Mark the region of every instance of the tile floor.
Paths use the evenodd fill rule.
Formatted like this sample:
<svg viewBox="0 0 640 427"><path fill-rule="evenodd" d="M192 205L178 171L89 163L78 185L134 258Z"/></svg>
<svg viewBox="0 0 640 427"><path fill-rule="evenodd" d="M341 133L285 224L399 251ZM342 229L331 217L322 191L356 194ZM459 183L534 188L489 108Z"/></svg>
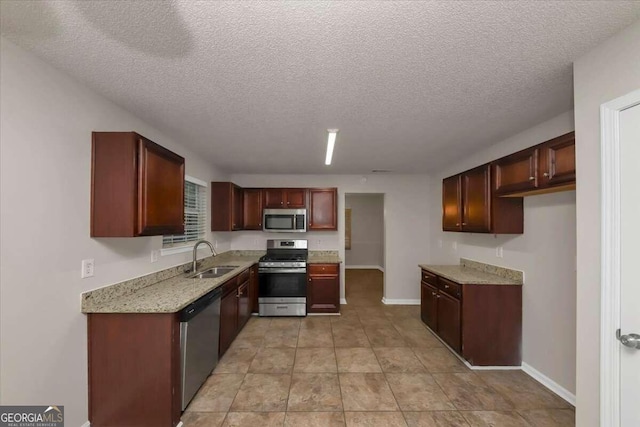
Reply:
<svg viewBox="0 0 640 427"><path fill-rule="evenodd" d="M341 316L311 316L304 318L251 318L182 416L185 427L247 426L371 426L426 426L433 427L456 426L493 426L497 427L526 426L574 426L574 411L571 406L521 371L470 371L422 325L418 306L386 306L380 303L382 292L382 273L372 270L347 270L347 305L341 307Z"/></svg>

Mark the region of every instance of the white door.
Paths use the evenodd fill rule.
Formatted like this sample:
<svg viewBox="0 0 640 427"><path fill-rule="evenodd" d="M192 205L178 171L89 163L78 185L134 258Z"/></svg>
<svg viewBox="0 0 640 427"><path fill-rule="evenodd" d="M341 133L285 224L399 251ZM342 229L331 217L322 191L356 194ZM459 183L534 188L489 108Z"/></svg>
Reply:
<svg viewBox="0 0 640 427"><path fill-rule="evenodd" d="M640 279L640 177L640 104L636 106L620 111L619 119L620 139L620 305L620 324L621 338L620 347L620 426L625 427L635 427L640 426Z"/></svg>

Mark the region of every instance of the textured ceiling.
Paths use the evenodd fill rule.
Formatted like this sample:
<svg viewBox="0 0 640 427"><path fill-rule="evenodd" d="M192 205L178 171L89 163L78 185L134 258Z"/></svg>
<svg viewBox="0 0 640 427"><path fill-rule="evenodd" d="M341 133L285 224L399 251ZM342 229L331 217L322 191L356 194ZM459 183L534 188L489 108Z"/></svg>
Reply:
<svg viewBox="0 0 640 427"><path fill-rule="evenodd" d="M426 172L572 108L572 62L601 41L640 18L640 2L592 1L448 2L202 2L117 1L41 2L1 1L1 34L83 81L123 107L175 137L225 171L245 173L366 173L376 168L398 172ZM340 128L332 167L324 166L326 128Z"/></svg>

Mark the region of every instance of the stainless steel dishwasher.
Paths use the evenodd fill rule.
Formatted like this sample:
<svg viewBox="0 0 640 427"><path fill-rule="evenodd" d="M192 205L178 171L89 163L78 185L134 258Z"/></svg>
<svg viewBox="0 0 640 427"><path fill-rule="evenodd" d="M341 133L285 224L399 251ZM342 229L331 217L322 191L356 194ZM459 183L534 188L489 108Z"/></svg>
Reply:
<svg viewBox="0 0 640 427"><path fill-rule="evenodd" d="M205 295L180 311L181 376L182 390L182 409L183 411L217 364L218 360L220 313L220 300L222 289L218 288Z"/></svg>

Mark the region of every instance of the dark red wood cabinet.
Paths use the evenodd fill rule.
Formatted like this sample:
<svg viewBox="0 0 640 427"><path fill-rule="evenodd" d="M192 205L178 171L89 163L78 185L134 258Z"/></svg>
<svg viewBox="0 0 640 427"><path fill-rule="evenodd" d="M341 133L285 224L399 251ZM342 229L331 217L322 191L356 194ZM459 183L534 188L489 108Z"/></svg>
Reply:
<svg viewBox="0 0 640 427"><path fill-rule="evenodd" d="M339 264L309 264L307 276L308 281L307 292L307 313L338 313L340 310L340 285Z"/></svg>
<svg viewBox="0 0 640 427"><path fill-rule="evenodd" d="M485 165L465 172L461 174L462 188L462 220L461 227L462 231L475 232L491 232L491 205L490 182L490 165Z"/></svg>
<svg viewBox="0 0 640 427"><path fill-rule="evenodd" d="M243 229L244 203L244 196L242 188L230 182L211 182L211 231L234 231Z"/></svg>
<svg viewBox="0 0 640 427"><path fill-rule="evenodd" d="M263 198L263 193L262 189L255 188L249 189L245 188L243 191L243 199L244 203L243 208L243 224L242 229L247 230L262 230Z"/></svg>
<svg viewBox="0 0 640 427"><path fill-rule="evenodd" d="M521 362L522 322L522 285L512 285L459 284L423 269L421 284L421 316L424 323L454 350L473 365L480 366L519 366Z"/></svg>
<svg viewBox="0 0 640 427"><path fill-rule="evenodd" d="M309 190L308 230L337 230L337 188L319 189L313 188Z"/></svg>
<svg viewBox="0 0 640 427"><path fill-rule="evenodd" d="M306 189L300 188L267 188L263 190L264 196L264 208L287 208L291 209L306 208Z"/></svg>
<svg viewBox="0 0 640 427"><path fill-rule="evenodd" d="M184 158L134 132L92 132L91 197L91 220L90 233L91 237L132 237L184 233Z"/></svg>
<svg viewBox="0 0 640 427"><path fill-rule="evenodd" d="M443 208L443 216L442 221L443 231L461 231L462 215L462 184L461 175L456 175L443 180L442 198Z"/></svg>
<svg viewBox="0 0 640 427"><path fill-rule="evenodd" d="M250 272L249 295L251 306L251 313L259 313L259 304L258 300L259 296L258 290L259 282L258 269L258 265L251 266Z"/></svg>
<svg viewBox="0 0 640 427"><path fill-rule="evenodd" d="M245 270L235 277L226 282L222 285L223 289L221 303L220 333L219 342L219 355L221 358L251 316L252 309L250 288L251 278L251 268Z"/></svg>

